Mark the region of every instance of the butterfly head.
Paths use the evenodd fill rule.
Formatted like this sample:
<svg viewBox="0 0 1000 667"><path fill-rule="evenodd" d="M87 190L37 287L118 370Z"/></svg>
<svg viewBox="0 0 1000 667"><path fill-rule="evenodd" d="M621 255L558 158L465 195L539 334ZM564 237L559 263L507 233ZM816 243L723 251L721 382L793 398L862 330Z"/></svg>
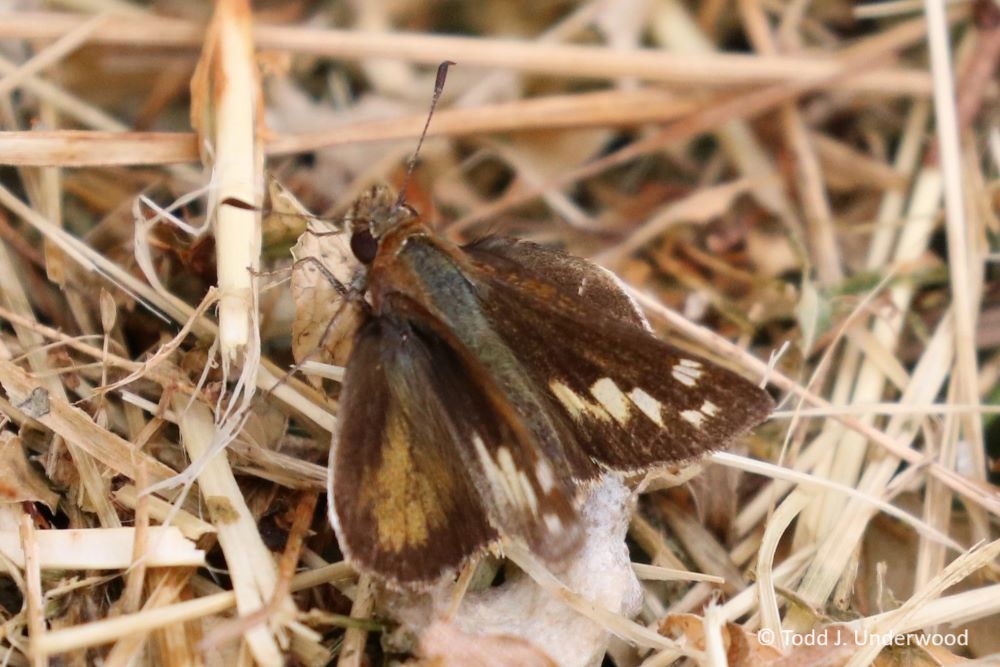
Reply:
<svg viewBox="0 0 1000 667"><path fill-rule="evenodd" d="M363 264L371 264L377 255L380 240L390 231L417 217L417 213L407 204L399 200L387 186L379 185L373 187L356 202L349 215L351 230L350 246L353 254Z"/></svg>
<svg viewBox="0 0 1000 667"><path fill-rule="evenodd" d="M371 264L377 256L380 241L385 234L418 217L416 212L405 201L406 192L422 145L427 133L434 111L442 93L448 69L455 62L445 61L439 65L436 77L434 91L429 112L415 150L408 163L406 175L397 197L386 186L375 186L357 202L351 212L352 234L350 244L353 253L360 262L366 265Z"/></svg>

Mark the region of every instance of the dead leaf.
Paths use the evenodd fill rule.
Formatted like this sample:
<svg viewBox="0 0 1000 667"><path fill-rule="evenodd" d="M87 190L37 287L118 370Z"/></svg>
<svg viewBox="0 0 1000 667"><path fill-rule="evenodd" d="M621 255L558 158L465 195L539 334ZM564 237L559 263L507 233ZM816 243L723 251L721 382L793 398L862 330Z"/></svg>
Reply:
<svg viewBox="0 0 1000 667"><path fill-rule="evenodd" d="M481 667L556 667L556 663L543 651L525 639L509 635L498 635L482 636L463 633L452 625L442 621L436 621L421 636L419 650L422 659L414 664L428 667L464 667L468 665L477 665Z"/></svg>
<svg viewBox="0 0 1000 667"><path fill-rule="evenodd" d="M262 243L265 248L270 248L283 246L288 247L294 239L298 239L308 228L307 222L314 216L299 202L291 192L276 180L270 179L268 186L268 205L262 219L261 225L262 231Z"/></svg>
<svg viewBox="0 0 1000 667"><path fill-rule="evenodd" d="M41 387L35 387L26 399L16 405L17 408L27 416L33 419L39 419L50 413L50 407L49 394L47 390Z"/></svg>
<svg viewBox="0 0 1000 667"><path fill-rule="evenodd" d="M60 496L49 488L44 478L31 467L26 458L20 438L8 433L2 433L0 437L0 502L6 503L21 502L41 502L51 510L55 510Z"/></svg>
<svg viewBox="0 0 1000 667"><path fill-rule="evenodd" d="M855 641L854 631L849 627L841 625L832 625L811 630L806 634L796 635L803 639L803 644L791 647L785 656L769 663L781 667L839 667L845 664L860 647Z"/></svg>
<svg viewBox="0 0 1000 667"><path fill-rule="evenodd" d="M291 251L296 261L292 271L291 291L295 309L295 316L292 327L292 350L295 360L300 363L306 359L343 366L347 362L354 337L363 320L363 313L360 303L346 298L343 292L351 287L360 266L350 249L349 232L345 230L325 229L316 224L311 223ZM272 197L272 205L289 207L294 210L290 193L280 199ZM322 380L310 380L318 386Z"/></svg>
<svg viewBox="0 0 1000 667"><path fill-rule="evenodd" d="M240 433L240 438L265 449L277 449L288 430L288 416L272 405L265 405L256 410L249 415Z"/></svg>
<svg viewBox="0 0 1000 667"><path fill-rule="evenodd" d="M911 645L893 646L883 649L872 663L874 667L936 667L965 664L972 661L956 655L943 646L928 645L924 646Z"/></svg>
<svg viewBox="0 0 1000 667"><path fill-rule="evenodd" d="M727 623L723 629L723 640L727 655L727 661L730 667L763 667L777 664L782 658L781 652L769 645L762 644L758 639L756 633L746 631L739 624ZM692 614L668 614L661 623L658 631L665 636L685 642L701 650L705 649L703 618Z"/></svg>

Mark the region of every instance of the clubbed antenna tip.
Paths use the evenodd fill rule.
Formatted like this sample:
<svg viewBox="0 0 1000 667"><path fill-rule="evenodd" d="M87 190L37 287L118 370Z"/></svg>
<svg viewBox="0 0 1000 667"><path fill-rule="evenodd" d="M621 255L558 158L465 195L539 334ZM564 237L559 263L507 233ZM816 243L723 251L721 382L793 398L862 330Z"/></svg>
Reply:
<svg viewBox="0 0 1000 667"><path fill-rule="evenodd" d="M451 61L444 61L438 67L432 101L426 121L418 141L416 149L408 162L407 171L397 199L393 208L399 208L406 200L406 193L417 160L437 104L442 93L446 79L448 68L456 64Z"/></svg>

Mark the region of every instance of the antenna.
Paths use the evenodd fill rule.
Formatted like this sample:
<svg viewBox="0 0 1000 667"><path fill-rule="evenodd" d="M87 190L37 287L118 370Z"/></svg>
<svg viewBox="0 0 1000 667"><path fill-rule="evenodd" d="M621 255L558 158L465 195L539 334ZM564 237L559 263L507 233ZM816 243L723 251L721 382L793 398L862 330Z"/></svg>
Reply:
<svg viewBox="0 0 1000 667"><path fill-rule="evenodd" d="M407 170L397 199L394 205L394 209L401 207L406 200L406 192L419 155L420 150L425 138L435 109L443 90L447 74L448 68L456 64L452 61L444 61L438 67L431 106L416 148L408 163Z"/></svg>

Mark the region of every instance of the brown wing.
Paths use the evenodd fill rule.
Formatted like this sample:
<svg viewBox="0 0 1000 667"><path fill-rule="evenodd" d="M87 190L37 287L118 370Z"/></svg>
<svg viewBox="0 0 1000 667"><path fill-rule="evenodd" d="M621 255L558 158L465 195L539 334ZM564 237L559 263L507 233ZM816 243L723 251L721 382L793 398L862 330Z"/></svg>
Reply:
<svg viewBox="0 0 1000 667"><path fill-rule="evenodd" d="M537 447L519 438L466 367L452 349L431 331L399 312L373 320L359 336L346 373L342 398L340 431L331 454L331 499L335 525L344 554L361 568L401 584L428 582L454 569L497 538L497 529L523 537L542 558L559 559L575 547L580 535L576 513L566 481Z"/></svg>
<svg viewBox="0 0 1000 667"><path fill-rule="evenodd" d="M624 291L620 280L611 272L582 258L550 249L532 242L500 236L488 236L463 247L464 251L478 260L489 264L495 272L509 277L526 275L532 279L550 284L567 294L575 294L587 308L645 330L651 329L640 308Z"/></svg>
<svg viewBox="0 0 1000 667"><path fill-rule="evenodd" d="M576 440L593 460L612 470L635 471L659 464L683 461L724 446L764 419L774 406L766 392L732 372L661 342L626 315L633 302L604 270L584 261L536 245L496 238L488 244L475 244L465 249L479 270L474 273L484 310L491 323L552 402L572 424ZM558 267L554 273L545 268L547 264Z"/></svg>
<svg viewBox="0 0 1000 667"><path fill-rule="evenodd" d="M407 344L397 331L386 331L377 320L369 323L359 336L346 371L340 407L340 427L331 452L331 512L342 551L351 562L362 569L401 584L432 580L460 566L466 559L484 549L496 537L478 495L455 449L439 404L426 388L413 385L399 387L400 375L418 369L425 371L430 363L426 349ZM405 360L408 349L414 358ZM407 407L406 400L419 402Z"/></svg>

